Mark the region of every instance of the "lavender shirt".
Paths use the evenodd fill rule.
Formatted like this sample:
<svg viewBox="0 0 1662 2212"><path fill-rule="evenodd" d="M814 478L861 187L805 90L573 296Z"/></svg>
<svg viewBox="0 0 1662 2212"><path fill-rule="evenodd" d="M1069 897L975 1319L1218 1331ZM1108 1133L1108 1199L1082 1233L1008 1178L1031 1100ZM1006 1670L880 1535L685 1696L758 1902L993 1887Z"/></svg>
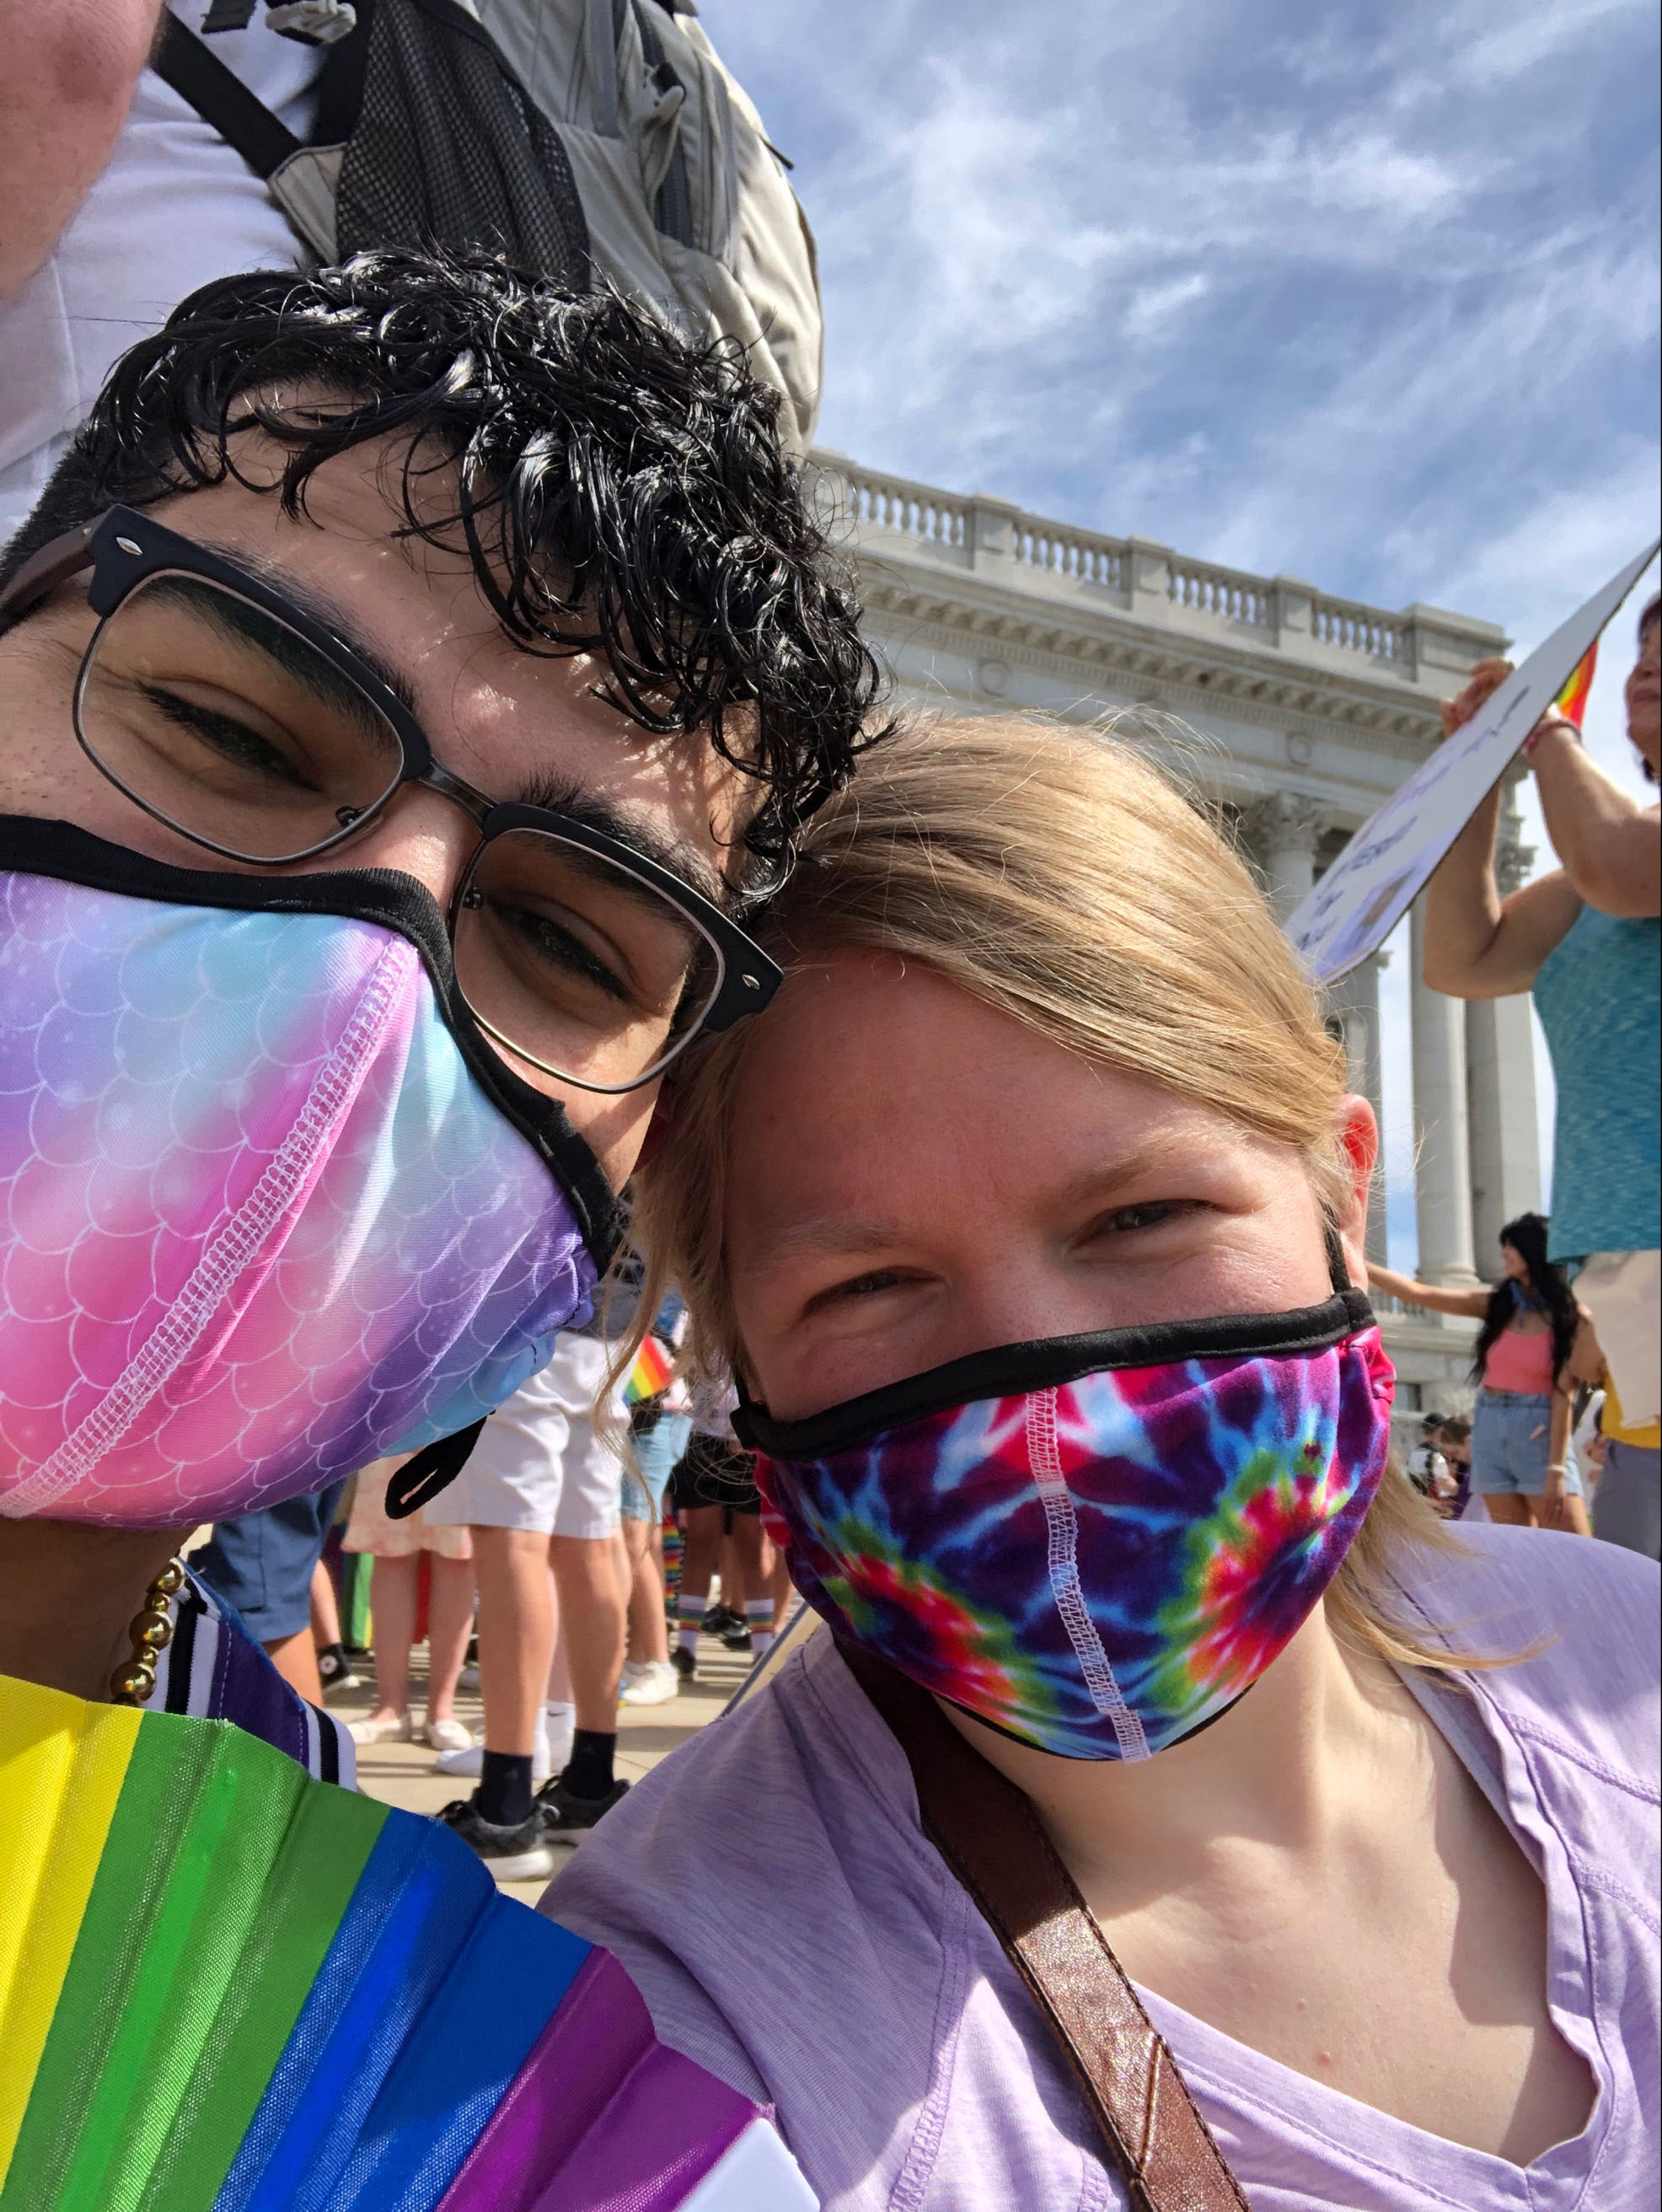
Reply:
<svg viewBox="0 0 1662 2212"><path fill-rule="evenodd" d="M994 1938L922 1835L906 1761L822 1635L787 1659L773 1684L667 1760L616 1809L547 1893L546 1907L569 1927L615 1951L645 1996L659 2036L755 2100L775 2105L780 2129L828 2212L1100 2212L1125 2204L1052 2043ZM1557 1632L1542 1656L1471 1681L1470 1697L1418 1676L1410 1684L1546 1881L1550 2007L1563 2039L1588 2060L1598 2093L1586 2129L1524 2169L1427 2134L1271 2061L1145 1991L1145 1999L1257 2212L1618 2212L1654 2201L1658 2127L1658 1570L1633 1553L1582 1538L1483 1525L1460 1530L1471 1556L1416 1555L1404 1587L1432 1620L1482 1622L1489 1649L1513 1649Z"/></svg>

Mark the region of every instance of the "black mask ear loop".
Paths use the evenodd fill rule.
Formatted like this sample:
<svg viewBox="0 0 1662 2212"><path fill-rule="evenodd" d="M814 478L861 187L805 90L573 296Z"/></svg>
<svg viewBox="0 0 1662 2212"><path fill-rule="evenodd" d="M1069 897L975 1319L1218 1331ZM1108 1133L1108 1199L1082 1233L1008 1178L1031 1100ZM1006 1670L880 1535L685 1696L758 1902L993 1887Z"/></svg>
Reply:
<svg viewBox="0 0 1662 2212"><path fill-rule="evenodd" d="M407 1519L458 1478L486 1425L482 1416L476 1424L422 1448L394 1474L388 1483L385 1509L390 1520Z"/></svg>
<svg viewBox="0 0 1662 2212"><path fill-rule="evenodd" d="M1332 1222L1324 1219L1324 1238L1333 1291L1341 1296L1356 1287L1351 1283L1341 1240Z"/></svg>

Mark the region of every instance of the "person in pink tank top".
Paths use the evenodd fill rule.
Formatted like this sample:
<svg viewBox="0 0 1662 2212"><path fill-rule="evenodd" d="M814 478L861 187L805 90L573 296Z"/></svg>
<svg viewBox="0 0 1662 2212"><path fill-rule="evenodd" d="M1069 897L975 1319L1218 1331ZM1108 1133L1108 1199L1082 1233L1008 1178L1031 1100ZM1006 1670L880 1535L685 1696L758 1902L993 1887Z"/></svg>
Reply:
<svg viewBox="0 0 1662 2212"><path fill-rule="evenodd" d="M1597 1373L1598 1358L1588 1317L1574 1299L1562 1268L1548 1261L1548 1223L1532 1212L1507 1223L1500 1235L1501 1277L1495 1286L1464 1289L1430 1285L1369 1262L1369 1287L1426 1310L1480 1320L1471 1373L1478 1389L1471 1436L1471 1488L1483 1498L1490 1520L1527 1526L1553 1526L1591 1534L1584 1485L1568 1451L1574 1381Z"/></svg>

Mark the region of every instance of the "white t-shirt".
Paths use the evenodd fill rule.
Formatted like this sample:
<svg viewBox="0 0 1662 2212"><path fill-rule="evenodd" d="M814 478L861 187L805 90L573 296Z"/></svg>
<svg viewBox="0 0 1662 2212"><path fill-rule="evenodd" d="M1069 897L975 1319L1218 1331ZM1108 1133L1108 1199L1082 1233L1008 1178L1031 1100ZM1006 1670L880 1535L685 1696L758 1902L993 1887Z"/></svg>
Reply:
<svg viewBox="0 0 1662 2212"><path fill-rule="evenodd" d="M117 356L157 327L183 296L218 276L251 269L300 266L304 253L293 231L242 159L150 70L142 71L130 112L110 161L43 265L21 291L0 303L0 544L25 521L74 428L83 419ZM263 9L246 31L215 34L209 47L299 137L312 128L314 89L327 51L282 38L267 28ZM203 19L205 0L172 0L173 10L194 30Z"/></svg>

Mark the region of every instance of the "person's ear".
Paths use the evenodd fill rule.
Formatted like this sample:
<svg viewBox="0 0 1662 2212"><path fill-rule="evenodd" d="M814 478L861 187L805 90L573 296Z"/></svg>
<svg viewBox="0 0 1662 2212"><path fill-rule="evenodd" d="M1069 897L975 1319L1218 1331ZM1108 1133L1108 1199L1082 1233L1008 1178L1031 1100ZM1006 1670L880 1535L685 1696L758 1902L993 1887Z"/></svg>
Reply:
<svg viewBox="0 0 1662 2212"><path fill-rule="evenodd" d="M1380 1155L1380 1132L1374 1111L1367 1098L1354 1094L1344 1097L1338 1108L1338 1133L1347 1168L1347 1194L1336 1215L1334 1224L1344 1252L1348 1275L1353 1283L1365 1285L1368 1279L1366 1249L1369 1202Z"/></svg>

